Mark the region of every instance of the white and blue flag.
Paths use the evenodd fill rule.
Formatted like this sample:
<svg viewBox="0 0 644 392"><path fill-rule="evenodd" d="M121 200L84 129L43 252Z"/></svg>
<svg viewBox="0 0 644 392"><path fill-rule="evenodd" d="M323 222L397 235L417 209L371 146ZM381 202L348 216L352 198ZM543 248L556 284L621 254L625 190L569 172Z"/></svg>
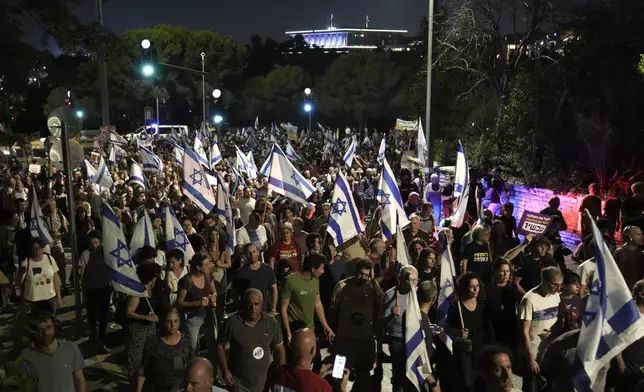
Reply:
<svg viewBox="0 0 644 392"><path fill-rule="evenodd" d="M143 165L143 170L146 172L150 172L156 174L161 174L163 169L162 160L155 154L149 149L143 146L139 146L139 150L141 155L141 161Z"/></svg>
<svg viewBox="0 0 644 392"><path fill-rule="evenodd" d="M115 164L116 163L128 155L126 151L117 144L111 143L110 144L110 150L109 154L108 161Z"/></svg>
<svg viewBox="0 0 644 392"><path fill-rule="evenodd" d="M292 199L305 205L308 198L315 190L312 184L300 174L286 156L283 150L275 143L267 160L262 167L261 174L268 177L268 188L276 193Z"/></svg>
<svg viewBox="0 0 644 392"><path fill-rule="evenodd" d="M44 223L44 216L40 207L38 199L35 189L36 188L32 188L31 197L30 222L30 230L32 238L40 238L45 245L45 252L49 254L49 244L53 242L53 240L47 228Z"/></svg>
<svg viewBox="0 0 644 392"><path fill-rule="evenodd" d="M407 245L402 231L402 227L398 223L400 219L397 216L396 240L396 260L399 264L401 266L407 265L411 264Z"/></svg>
<svg viewBox="0 0 644 392"><path fill-rule="evenodd" d="M146 209L144 209L144 216L138 221L133 230L133 234L130 243L130 250L133 258L141 247L145 246L150 246L156 249L156 239L154 231L151 220Z"/></svg>
<svg viewBox="0 0 644 392"><path fill-rule="evenodd" d="M143 297L147 297L147 291L139 279L136 272L136 267L131 257L122 228L121 222L107 203L102 202L101 210L102 228L102 240L104 260L108 268L113 289L131 296Z"/></svg>
<svg viewBox="0 0 644 392"><path fill-rule="evenodd" d="M90 183L94 183L98 173L97 169L86 159L84 161L88 179Z"/></svg>
<svg viewBox="0 0 644 392"><path fill-rule="evenodd" d="M385 159L386 143L385 145L386 138L384 135L383 137L380 144L378 153L377 162L382 165Z"/></svg>
<svg viewBox="0 0 644 392"><path fill-rule="evenodd" d="M206 153L204 149L203 144L201 140L198 135L195 137L194 146L194 151L198 160L199 163L205 167L209 168L210 166L209 162L207 158Z"/></svg>
<svg viewBox="0 0 644 392"><path fill-rule="evenodd" d="M335 241L337 247L361 233L365 230L364 225L360 218L359 212L353 197L350 186L346 178L340 173L338 173L331 201L331 211L327 231L328 233Z"/></svg>
<svg viewBox="0 0 644 392"><path fill-rule="evenodd" d="M101 156L99 161L99 165L97 171L96 169L96 174L93 180L89 180L94 184L96 184L103 188L108 189L112 189L114 185L113 179L112 179L105 161L103 157Z"/></svg>
<svg viewBox="0 0 644 392"><path fill-rule="evenodd" d="M297 161L301 159L294 149L290 141L291 140L287 141L286 150L286 156L289 160L293 161Z"/></svg>
<svg viewBox="0 0 644 392"><path fill-rule="evenodd" d="M419 392L424 390L425 379L432 373L429 357L426 347L425 340L425 335L421 323L421 311L417 299L416 290L411 290L407 297L407 304L405 314L404 329L404 333L406 353L406 376ZM411 287L415 287L415 284L410 280Z"/></svg>
<svg viewBox="0 0 644 392"><path fill-rule="evenodd" d="M377 199L382 209L381 214L381 227L383 236L387 239L391 239L396 230L397 220L401 228L406 227L410 222L404 210L404 206L398 186L392 170L389 165L387 160L384 158L377 193Z"/></svg>
<svg viewBox="0 0 644 392"><path fill-rule="evenodd" d="M185 150L184 148L177 144L175 144L173 149L173 153L175 162L179 167L183 167L183 162Z"/></svg>
<svg viewBox="0 0 644 392"><path fill-rule="evenodd" d="M208 182L204 168L200 163L197 154L186 147L184 155L183 172L183 193L207 215L214 207L216 200L212 189Z"/></svg>
<svg viewBox="0 0 644 392"><path fill-rule="evenodd" d="M454 195L457 199L457 206L455 212L450 218L450 225L453 227L461 227L465 218L470 191L469 168L467 158L464 151L462 143L459 141L455 171L454 188Z"/></svg>
<svg viewBox="0 0 644 392"><path fill-rule="evenodd" d="M217 141L213 141L213 143L210 150L210 168L211 170L215 170L215 166L220 162L222 161L222 155L218 146Z"/></svg>
<svg viewBox="0 0 644 392"><path fill-rule="evenodd" d="M184 260L188 261L194 256L195 252L191 244L188 239L188 237L179 222L174 210L170 206L166 206L164 214L165 214L165 241L166 251L177 248L182 250L185 256Z"/></svg>
<svg viewBox="0 0 644 392"><path fill-rule="evenodd" d="M134 185L139 185L145 189L147 185L147 180L139 164L133 161L130 167L129 184Z"/></svg>
<svg viewBox="0 0 644 392"><path fill-rule="evenodd" d="M236 168L241 172L245 172L249 179L257 178L257 173L249 161L247 156L236 146Z"/></svg>
<svg viewBox="0 0 644 392"><path fill-rule="evenodd" d="M108 161L114 164L118 163L117 162L116 152L114 146L115 145L110 145L110 147L108 157Z"/></svg>
<svg viewBox="0 0 644 392"><path fill-rule="evenodd" d="M423 128L421 119L419 118L418 122L417 143L417 147L418 159L422 165L427 166L428 150L428 145Z"/></svg>
<svg viewBox="0 0 644 392"><path fill-rule="evenodd" d="M630 291L611 253L590 213L585 211L590 219L594 241L596 269L584 312L582 325L577 346L576 355L572 368L573 374L572 381L577 392L588 392L602 390L601 386L605 384L605 372L602 370L609 366L612 359L630 345L644 336L644 320L640 314Z"/></svg>
<svg viewBox="0 0 644 392"><path fill-rule="evenodd" d="M349 146L343 157L345 163L348 171L351 167L353 162L353 160L356 154L356 150L357 144L355 140L353 140Z"/></svg>
<svg viewBox="0 0 644 392"><path fill-rule="evenodd" d="M116 145L123 146L124 146L128 145L128 141L124 138L118 134L114 132L110 132L110 135L109 142Z"/></svg>
<svg viewBox="0 0 644 392"><path fill-rule="evenodd" d="M234 217L230 201L229 194L225 188L223 180L218 177L217 184L217 201L216 212L221 222L225 222L227 237L226 249L231 255L235 252L236 241Z"/></svg>
<svg viewBox="0 0 644 392"><path fill-rule="evenodd" d="M259 130L259 117L257 116L254 123L254 128L257 130Z"/></svg>
<svg viewBox="0 0 644 392"><path fill-rule="evenodd" d="M455 282L454 278L456 275L454 269L454 265L448 240L450 228L442 228L438 237L441 242L441 249L443 250L439 258L440 275L438 301L438 324L444 327L447 319L448 310L456 295L455 288Z"/></svg>

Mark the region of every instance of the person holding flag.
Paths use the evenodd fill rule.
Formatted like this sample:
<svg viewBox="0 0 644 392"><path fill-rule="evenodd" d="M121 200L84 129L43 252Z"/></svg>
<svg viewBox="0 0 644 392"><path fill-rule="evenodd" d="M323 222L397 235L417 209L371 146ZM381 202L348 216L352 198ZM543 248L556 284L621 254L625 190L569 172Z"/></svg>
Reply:
<svg viewBox="0 0 644 392"><path fill-rule="evenodd" d="M377 199L382 207L380 223L383 237L387 239L391 239L396 229L397 225L404 229L410 222L405 212L400 192L392 170L386 158L383 163L383 166L377 191Z"/></svg>

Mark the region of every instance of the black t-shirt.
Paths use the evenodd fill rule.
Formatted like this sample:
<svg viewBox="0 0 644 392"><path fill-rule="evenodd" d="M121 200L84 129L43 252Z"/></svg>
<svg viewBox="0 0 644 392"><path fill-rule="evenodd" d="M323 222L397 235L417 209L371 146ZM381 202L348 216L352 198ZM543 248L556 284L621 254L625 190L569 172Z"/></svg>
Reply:
<svg viewBox="0 0 644 392"><path fill-rule="evenodd" d="M467 271L475 272L483 283L488 283L491 279L491 266L492 260L489 251L489 247L488 243L480 244L475 241L472 241L464 247L463 255L463 259L468 261L467 264Z"/></svg>
<svg viewBox="0 0 644 392"><path fill-rule="evenodd" d="M240 294L250 288L254 288L262 292L264 302L263 307L265 312L270 311L271 288L273 284L276 284L276 279L272 268L266 264L260 264L260 268L254 271L248 263L237 270L234 286Z"/></svg>
<svg viewBox="0 0 644 392"><path fill-rule="evenodd" d="M602 202L600 198L596 196L592 195L588 195L582 200L579 211L584 213L582 221L582 232L587 233L590 227L585 211L587 209L594 220L597 220L598 217L601 216L601 206Z"/></svg>
<svg viewBox="0 0 644 392"><path fill-rule="evenodd" d="M541 257L535 260L529 253L522 258L520 266L515 273L515 276L521 278L520 285L526 292L537 286L541 283L541 273L542 269L552 266L558 266L552 258L548 257Z"/></svg>

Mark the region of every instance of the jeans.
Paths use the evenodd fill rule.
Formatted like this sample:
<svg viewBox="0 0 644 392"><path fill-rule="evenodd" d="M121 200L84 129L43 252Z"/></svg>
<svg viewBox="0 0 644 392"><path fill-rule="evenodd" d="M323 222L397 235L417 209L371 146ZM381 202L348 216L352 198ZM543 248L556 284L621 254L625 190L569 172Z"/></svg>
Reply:
<svg viewBox="0 0 644 392"><path fill-rule="evenodd" d="M404 389L406 377L406 349L404 340L401 338L392 337L389 343L389 348L391 356L392 368L392 392L402 392Z"/></svg>
<svg viewBox="0 0 644 392"><path fill-rule="evenodd" d="M213 311L207 310L206 316L193 316L185 320L186 331L190 340L192 347L196 352L199 340L199 334L202 329L202 327L208 352L209 359L214 363L216 363L216 356L217 352L216 347L216 320Z"/></svg>
<svg viewBox="0 0 644 392"><path fill-rule="evenodd" d="M85 294L85 303L87 310L87 320L90 330L90 337L97 337L102 341L104 341L107 328L107 318L109 309L111 294L110 286L105 288L86 289Z"/></svg>

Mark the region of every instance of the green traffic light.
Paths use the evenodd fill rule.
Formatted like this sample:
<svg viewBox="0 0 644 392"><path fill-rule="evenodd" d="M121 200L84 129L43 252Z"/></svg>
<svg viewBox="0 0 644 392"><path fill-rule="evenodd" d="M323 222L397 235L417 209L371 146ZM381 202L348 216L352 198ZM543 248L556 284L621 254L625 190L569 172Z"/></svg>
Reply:
<svg viewBox="0 0 644 392"><path fill-rule="evenodd" d="M144 66L143 64L142 71L143 75L147 77L152 76L154 73L154 68L153 66L149 64L145 64Z"/></svg>

